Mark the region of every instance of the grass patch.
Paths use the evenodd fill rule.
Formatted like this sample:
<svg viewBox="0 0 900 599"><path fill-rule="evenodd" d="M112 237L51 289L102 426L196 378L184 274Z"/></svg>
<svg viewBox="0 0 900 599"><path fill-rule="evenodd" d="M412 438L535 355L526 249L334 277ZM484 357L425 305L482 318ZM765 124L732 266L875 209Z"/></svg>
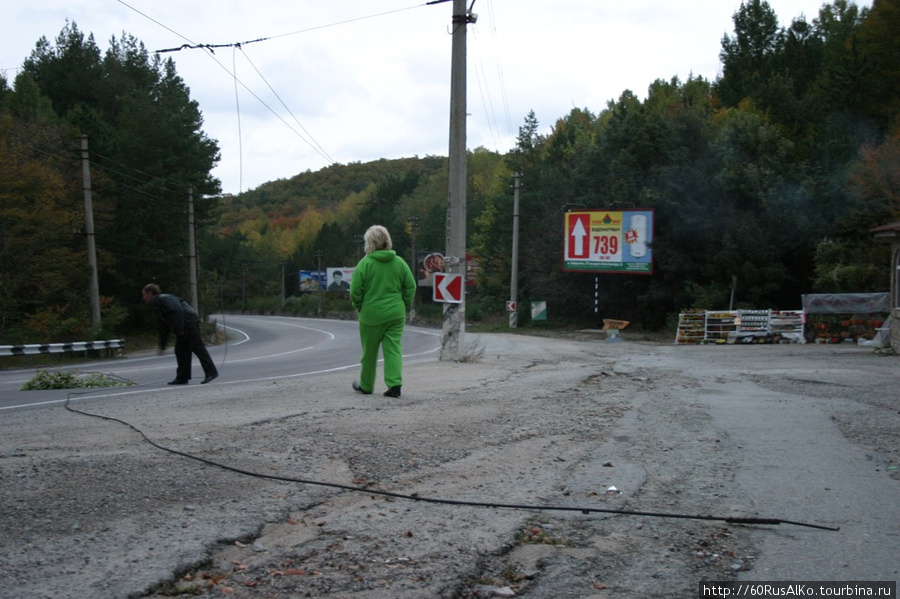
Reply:
<svg viewBox="0 0 900 599"><path fill-rule="evenodd" d="M516 542L520 544L540 544L558 546L569 546L572 544L570 540L560 538L552 535L543 527L535 524L529 525L519 531L516 535Z"/></svg>
<svg viewBox="0 0 900 599"><path fill-rule="evenodd" d="M133 382L102 373L81 373L77 370L57 371L39 370L34 377L22 385L21 390L39 390L112 387L132 386Z"/></svg>

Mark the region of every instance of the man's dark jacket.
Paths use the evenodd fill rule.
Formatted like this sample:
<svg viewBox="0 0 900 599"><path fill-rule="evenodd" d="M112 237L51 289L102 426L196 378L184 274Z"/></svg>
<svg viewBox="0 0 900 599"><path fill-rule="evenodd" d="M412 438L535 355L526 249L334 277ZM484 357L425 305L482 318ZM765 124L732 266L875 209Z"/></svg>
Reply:
<svg viewBox="0 0 900 599"><path fill-rule="evenodd" d="M157 295L152 304L155 309L159 322L159 349L165 349L170 331L179 337L183 336L187 328L199 324L199 316L192 306L179 297L174 295L161 293Z"/></svg>

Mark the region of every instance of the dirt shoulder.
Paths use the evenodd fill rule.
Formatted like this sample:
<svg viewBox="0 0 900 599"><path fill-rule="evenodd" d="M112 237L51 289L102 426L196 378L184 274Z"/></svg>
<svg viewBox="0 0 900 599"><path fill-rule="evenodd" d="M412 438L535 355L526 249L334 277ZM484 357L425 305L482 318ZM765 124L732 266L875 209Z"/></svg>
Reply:
<svg viewBox="0 0 900 599"><path fill-rule="evenodd" d="M693 597L699 581L754 577L774 542L770 529L708 520L632 516L546 509L511 509L426 502L383 496L372 491L460 502L640 511L666 514L779 517L841 527L843 532L775 532L790 551L809 552L826 535L854 535L854 525L816 508L814 495L799 515L770 512L790 508L790 489L772 487L772 502L746 488L752 470L754 485L767 485L766 464L749 459L750 446L721 403L728 394L778 405L811 402L847 446L859 452L874 492L897 495L898 357L880 357L863 348L811 346L691 347L642 342L608 343L594 333L564 339L496 334L479 336L484 352L478 363L422 363L406 366L402 399L352 394L346 374L250 385L195 386L172 393L125 396L118 400L79 399L72 407L133 425L76 414L59 407L5 413L0 424L0 482L3 492L0 538L4 595L20 599L162 597L177 593L254 598L322 597L371 598L513 596L548 597ZM850 558L842 579L866 572ZM897 580L896 568L882 579Z"/></svg>

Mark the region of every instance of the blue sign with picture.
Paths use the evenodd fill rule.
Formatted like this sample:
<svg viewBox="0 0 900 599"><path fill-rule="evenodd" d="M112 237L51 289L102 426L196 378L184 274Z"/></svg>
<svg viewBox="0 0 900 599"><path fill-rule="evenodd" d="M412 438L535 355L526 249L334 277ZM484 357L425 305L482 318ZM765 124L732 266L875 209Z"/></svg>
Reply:
<svg viewBox="0 0 900 599"><path fill-rule="evenodd" d="M299 273L299 289L301 293L310 292L316 292L325 288L326 277L326 273L322 271L301 270Z"/></svg>

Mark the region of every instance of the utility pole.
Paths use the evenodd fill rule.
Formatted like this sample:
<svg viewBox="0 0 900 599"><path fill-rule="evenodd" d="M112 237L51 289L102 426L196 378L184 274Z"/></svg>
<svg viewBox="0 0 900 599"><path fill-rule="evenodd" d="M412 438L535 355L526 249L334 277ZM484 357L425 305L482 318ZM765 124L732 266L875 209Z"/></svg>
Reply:
<svg viewBox="0 0 900 599"><path fill-rule="evenodd" d="M411 240L411 257L410 264L411 270L415 279L418 280L417 269L416 233L418 218L419 217L413 216L408 217L408 222L410 226ZM414 294L411 308L409 316L409 322L412 323L414 319L416 306L416 295Z"/></svg>
<svg viewBox="0 0 900 599"><path fill-rule="evenodd" d="M281 305L283 311L286 300L285 285L285 260L280 260L281 272Z"/></svg>
<svg viewBox="0 0 900 599"><path fill-rule="evenodd" d="M189 263L191 304L195 310L199 314L198 281L196 243L195 234L196 228L194 214L194 207L192 186L188 187L188 208L189 240Z"/></svg>
<svg viewBox="0 0 900 599"><path fill-rule="evenodd" d="M87 251L90 270L90 289L91 325L94 332L100 331L101 323L98 271L96 253L94 224L93 217L90 166L87 135L81 135L81 153L83 172L83 194L85 206L85 229L87 241Z"/></svg>
<svg viewBox="0 0 900 599"><path fill-rule="evenodd" d="M246 285L247 267L246 263L242 263L242 314L246 309Z"/></svg>
<svg viewBox="0 0 900 599"><path fill-rule="evenodd" d="M464 349L465 316L466 238L466 78L466 34L467 24L476 22L477 16L466 8L466 0L453 0L452 28L451 77L450 125L449 140L449 179L446 224L446 244L445 267L448 273L459 273L463 282L462 302L458 303L445 303L444 308L440 360L457 361L463 357Z"/></svg>
<svg viewBox="0 0 900 599"><path fill-rule="evenodd" d="M511 281L510 300L513 307L510 311L509 316L509 328L517 328L517 303L518 281L519 213L519 204L520 182L521 174L517 172L514 175L514 194L513 217L512 248Z"/></svg>
<svg viewBox="0 0 900 599"><path fill-rule="evenodd" d="M360 234L354 235L354 241L356 245L356 258L357 264L361 260L362 256L364 240L364 236Z"/></svg>
<svg viewBox="0 0 900 599"><path fill-rule="evenodd" d="M322 258L325 253L321 250L316 250L315 255L317 259L317 276L319 284L318 297L317 316L321 317L323 300L323 293L324 289L322 271Z"/></svg>

